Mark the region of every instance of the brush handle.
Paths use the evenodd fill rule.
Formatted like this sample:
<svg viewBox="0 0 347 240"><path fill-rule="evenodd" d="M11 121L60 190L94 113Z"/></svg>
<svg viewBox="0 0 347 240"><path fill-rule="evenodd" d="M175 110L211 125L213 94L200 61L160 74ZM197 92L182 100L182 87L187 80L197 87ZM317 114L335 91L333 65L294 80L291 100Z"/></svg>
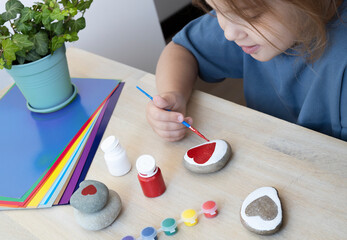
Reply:
<svg viewBox="0 0 347 240"><path fill-rule="evenodd" d="M136 88L146 95L147 97L153 101L153 97L146 92L142 89L140 87L136 86Z"/></svg>

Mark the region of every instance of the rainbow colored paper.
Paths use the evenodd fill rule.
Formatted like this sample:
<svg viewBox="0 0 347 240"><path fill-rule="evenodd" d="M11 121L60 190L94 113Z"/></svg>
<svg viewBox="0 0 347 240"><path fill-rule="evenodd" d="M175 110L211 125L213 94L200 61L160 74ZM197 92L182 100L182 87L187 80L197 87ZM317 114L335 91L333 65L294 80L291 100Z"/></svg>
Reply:
<svg viewBox="0 0 347 240"><path fill-rule="evenodd" d="M78 95L74 101L65 108L53 113L44 114L32 113L27 109L25 100L17 87L13 86L0 101L0 116L7 116L0 118L0 208L24 208L51 207L52 205L67 204L72 194L80 182L84 179L122 89L124 83L120 84L118 80L100 79L85 79L73 78L73 83L78 87Z"/></svg>

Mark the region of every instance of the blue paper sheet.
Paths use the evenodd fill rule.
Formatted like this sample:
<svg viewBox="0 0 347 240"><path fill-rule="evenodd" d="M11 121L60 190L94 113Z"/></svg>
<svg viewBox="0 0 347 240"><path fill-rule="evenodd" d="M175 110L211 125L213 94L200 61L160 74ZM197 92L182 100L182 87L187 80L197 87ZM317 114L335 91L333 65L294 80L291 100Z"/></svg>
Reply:
<svg viewBox="0 0 347 240"><path fill-rule="evenodd" d="M80 79L76 78L71 80L77 86L78 92L76 99L66 107L54 113L43 114L30 112L26 107L26 101L15 85L0 101L0 197L15 198L19 199L26 193L39 178L56 159L83 125L111 92L118 85L119 81L103 79Z"/></svg>

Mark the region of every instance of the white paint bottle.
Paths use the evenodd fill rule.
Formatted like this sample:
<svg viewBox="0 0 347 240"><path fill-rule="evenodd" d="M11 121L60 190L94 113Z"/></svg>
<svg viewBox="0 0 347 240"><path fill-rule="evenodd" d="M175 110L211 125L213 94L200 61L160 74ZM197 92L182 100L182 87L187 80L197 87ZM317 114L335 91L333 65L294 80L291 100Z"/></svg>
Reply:
<svg viewBox="0 0 347 240"><path fill-rule="evenodd" d="M101 148L104 153L104 158L108 169L112 176L120 176L124 175L129 172L131 168L131 164L128 159L125 149L121 146L118 139L113 136L109 136L102 142L101 147Z"/></svg>

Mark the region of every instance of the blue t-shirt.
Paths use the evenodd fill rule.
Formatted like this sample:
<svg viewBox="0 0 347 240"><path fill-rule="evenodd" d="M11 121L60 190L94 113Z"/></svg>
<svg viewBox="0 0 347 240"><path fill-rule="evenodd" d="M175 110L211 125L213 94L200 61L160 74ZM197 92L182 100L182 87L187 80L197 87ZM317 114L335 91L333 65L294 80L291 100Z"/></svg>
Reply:
<svg viewBox="0 0 347 240"><path fill-rule="evenodd" d="M183 46L191 52L197 60L199 65L199 76L204 80L210 82L217 82L227 78L243 78L245 99L248 107L329 135L347 141L347 25L346 20L347 14L346 1L339 7L340 13L340 19L334 19L328 26L328 45L322 56L312 64L308 63L301 57L284 54L279 55L267 62L260 62L243 52L241 48L233 42L227 40L215 17L207 14L193 21L183 28L173 39L175 43Z"/></svg>

